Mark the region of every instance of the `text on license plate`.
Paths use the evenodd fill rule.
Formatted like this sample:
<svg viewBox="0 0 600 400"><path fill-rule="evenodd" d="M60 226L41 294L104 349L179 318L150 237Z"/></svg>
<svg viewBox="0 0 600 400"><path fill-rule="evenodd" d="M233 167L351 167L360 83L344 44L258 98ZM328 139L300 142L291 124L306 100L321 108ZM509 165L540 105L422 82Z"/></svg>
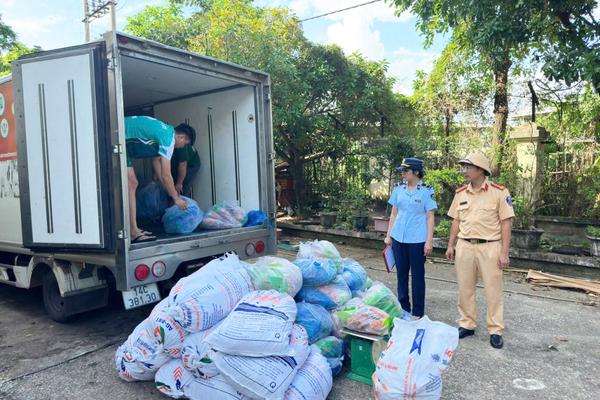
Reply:
<svg viewBox="0 0 600 400"><path fill-rule="evenodd" d="M123 291L122 293L124 305L126 309L129 309L152 303L158 302L160 300L160 296L157 284L156 283L152 283L146 285L138 286L128 291Z"/></svg>

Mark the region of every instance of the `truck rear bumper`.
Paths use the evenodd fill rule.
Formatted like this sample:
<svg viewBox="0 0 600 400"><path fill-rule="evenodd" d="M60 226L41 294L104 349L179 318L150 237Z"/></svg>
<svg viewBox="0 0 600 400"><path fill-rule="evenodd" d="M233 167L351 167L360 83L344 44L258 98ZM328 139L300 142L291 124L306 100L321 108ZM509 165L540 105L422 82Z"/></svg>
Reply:
<svg viewBox="0 0 600 400"><path fill-rule="evenodd" d="M175 273L181 264L223 254L229 252L235 252L241 259L275 253L276 244L275 229L260 226L220 231L196 233L189 235L168 238L151 242L133 245L129 253L129 264L127 269L125 285L120 285L117 281L117 290L129 290L135 286L170 279ZM142 264L148 266L151 272L146 279L139 281L135 276L135 268ZM254 245L260 241L264 242L265 248L261 253L247 255L246 248L250 244ZM153 274L153 265L158 262L165 263L166 269L164 275L158 277Z"/></svg>

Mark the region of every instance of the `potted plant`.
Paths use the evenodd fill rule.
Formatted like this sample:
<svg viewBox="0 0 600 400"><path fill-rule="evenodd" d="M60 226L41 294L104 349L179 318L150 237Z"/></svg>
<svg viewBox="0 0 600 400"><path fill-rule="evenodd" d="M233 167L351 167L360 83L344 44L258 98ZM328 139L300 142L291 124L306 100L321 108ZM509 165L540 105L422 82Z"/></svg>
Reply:
<svg viewBox="0 0 600 400"><path fill-rule="evenodd" d="M350 208L352 219L352 223L353 229L360 231L366 231L368 224L368 212L369 198L366 194L361 191L357 191L351 194L350 199Z"/></svg>
<svg viewBox="0 0 600 400"><path fill-rule="evenodd" d="M343 198L341 202L338 214L338 223L340 227L349 228L360 231L366 231L368 224L368 207L370 203L370 198L366 190L360 188L348 187L344 192Z"/></svg>
<svg viewBox="0 0 600 400"><path fill-rule="evenodd" d="M512 230L512 245L517 248L534 250L538 248L540 243L541 237L545 230L535 227L535 218L534 216L537 209L533 203L527 199L521 196L516 196L512 201L515 214Z"/></svg>
<svg viewBox="0 0 600 400"><path fill-rule="evenodd" d="M592 226L587 226L587 237L590 241L590 251L591 255L596 257L600 257L600 227Z"/></svg>
<svg viewBox="0 0 600 400"><path fill-rule="evenodd" d="M326 228L331 228L335 225L337 218L337 212L335 208L331 199L327 199L324 203L324 207L320 213L319 218L320 216L320 225Z"/></svg>

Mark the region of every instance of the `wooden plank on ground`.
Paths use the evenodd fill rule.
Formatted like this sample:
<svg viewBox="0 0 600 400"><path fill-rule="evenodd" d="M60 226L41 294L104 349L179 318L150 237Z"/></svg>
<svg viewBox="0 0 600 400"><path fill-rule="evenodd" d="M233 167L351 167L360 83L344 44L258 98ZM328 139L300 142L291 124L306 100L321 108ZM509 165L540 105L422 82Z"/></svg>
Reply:
<svg viewBox="0 0 600 400"><path fill-rule="evenodd" d="M600 281L588 280L576 278L565 277L546 273L539 271L529 270L526 280L534 285L583 290L588 293L593 293L600 296Z"/></svg>

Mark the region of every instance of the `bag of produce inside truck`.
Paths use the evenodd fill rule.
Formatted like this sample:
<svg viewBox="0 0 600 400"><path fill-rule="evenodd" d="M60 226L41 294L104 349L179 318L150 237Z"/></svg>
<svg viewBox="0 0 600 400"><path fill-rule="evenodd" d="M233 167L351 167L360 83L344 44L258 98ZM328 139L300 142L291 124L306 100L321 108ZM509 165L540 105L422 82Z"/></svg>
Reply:
<svg viewBox="0 0 600 400"><path fill-rule="evenodd" d="M294 300L290 295L273 290L268 291L253 291L243 297L233 310L224 320L205 340L215 350L229 354L256 357L277 355L286 356L294 356L294 349L289 346L289 338L296 318L297 308Z"/></svg>
<svg viewBox="0 0 600 400"><path fill-rule="evenodd" d="M153 181L138 190L136 197L136 202L137 216L140 218L148 218L146 219L160 218L169 206L169 197L167 193L160 183Z"/></svg>
<svg viewBox="0 0 600 400"><path fill-rule="evenodd" d="M215 351L209 353L211 358L227 381L240 392L252 398L270 400L282 399L300 367L304 364L310 352L310 348L308 344L308 335L302 326L294 324L288 344L294 356L282 356L252 357L232 355Z"/></svg>
<svg viewBox="0 0 600 400"><path fill-rule="evenodd" d="M164 311L171 316L188 332L192 333L210 328L227 316L242 297L254 289L252 282L242 263L236 254L229 254L221 258L213 260L199 270L190 275L179 280L171 290L168 298L169 305Z"/></svg>
<svg viewBox="0 0 600 400"><path fill-rule="evenodd" d="M213 230L239 228L243 226L247 222L246 211L236 204L224 202L226 203L213 205L205 214L202 223L202 227L205 229L209 229Z"/></svg>
<svg viewBox="0 0 600 400"><path fill-rule="evenodd" d="M162 218L163 225L166 233L179 234L191 233L199 226L203 219L204 215L197 202L184 196L180 196L186 203L188 207L184 210L176 205L167 208Z"/></svg>
<svg viewBox="0 0 600 400"><path fill-rule="evenodd" d="M458 330L441 322L434 322L426 316L415 321L394 320L394 328L386 349L381 355L377 363L376 371L373 375L373 384L376 397L380 400L417 399L430 400L439 399L442 391L442 383L441 376L448 367L458 343Z"/></svg>

